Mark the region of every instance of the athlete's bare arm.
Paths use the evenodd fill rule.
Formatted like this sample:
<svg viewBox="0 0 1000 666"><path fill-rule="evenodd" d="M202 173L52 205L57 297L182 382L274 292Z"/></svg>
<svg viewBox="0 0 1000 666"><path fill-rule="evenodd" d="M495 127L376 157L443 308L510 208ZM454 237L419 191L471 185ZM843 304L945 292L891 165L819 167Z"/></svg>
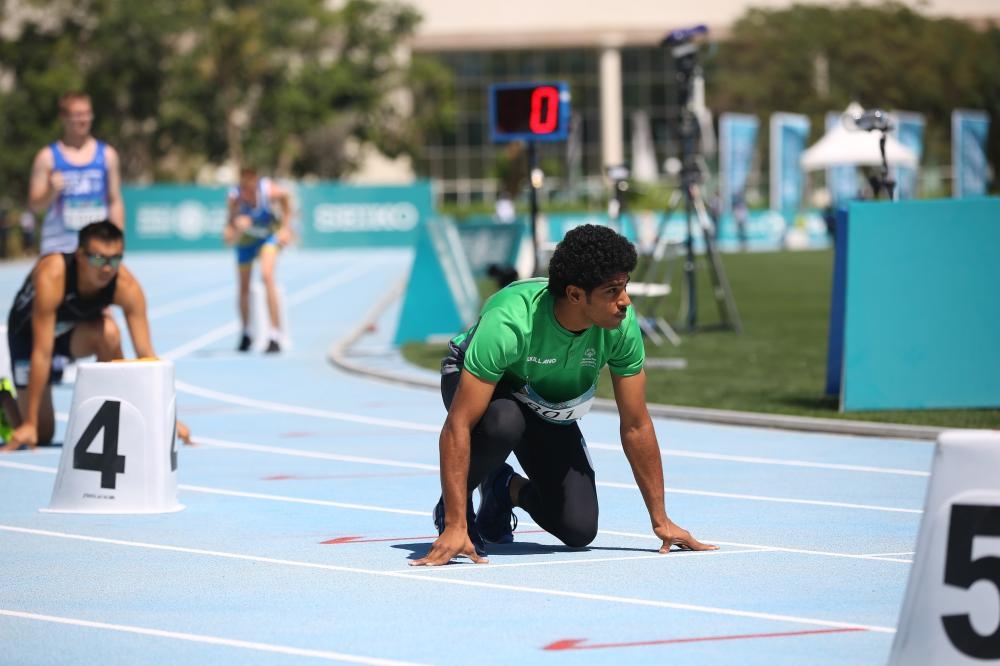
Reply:
<svg viewBox="0 0 1000 666"><path fill-rule="evenodd" d="M35 214L41 215L46 212L63 188L63 176L54 170L54 160L51 148L46 146L37 153L32 165L29 183L28 206Z"/></svg>
<svg viewBox="0 0 1000 666"><path fill-rule="evenodd" d="M674 523L667 515L665 508L663 468L657 437L645 401L645 372L641 371L636 375L624 377L611 373L615 397L620 416L620 432L623 448L648 511L654 533L662 540L661 553L667 553L674 544L684 550L716 550L717 546L700 542L687 531Z"/></svg>

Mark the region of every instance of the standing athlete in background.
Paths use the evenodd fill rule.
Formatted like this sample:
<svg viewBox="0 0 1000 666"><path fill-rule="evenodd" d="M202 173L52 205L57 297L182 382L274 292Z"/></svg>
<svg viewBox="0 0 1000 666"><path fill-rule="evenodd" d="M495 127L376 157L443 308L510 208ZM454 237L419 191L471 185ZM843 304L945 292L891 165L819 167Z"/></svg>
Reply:
<svg viewBox="0 0 1000 666"><path fill-rule="evenodd" d="M290 222L291 204L289 193L269 178L261 178L254 167L243 167L240 171L239 184L231 189L227 198L228 215L224 235L225 244L236 246L239 289L238 304L242 330L238 351L248 351L253 343L249 328L249 293L253 262L259 255L261 279L265 288L270 326L270 340L265 352L271 353L280 352L281 326L275 271L278 251L291 240Z"/></svg>
<svg viewBox="0 0 1000 666"><path fill-rule="evenodd" d="M34 159L29 186L28 207L37 214L44 215L40 235L40 253L72 252L77 248L78 231L91 222L107 220L124 230L124 208L122 199L119 156L114 148L90 135L94 116L90 96L81 92L70 92L60 97L59 106L63 129L63 138L42 148Z"/></svg>

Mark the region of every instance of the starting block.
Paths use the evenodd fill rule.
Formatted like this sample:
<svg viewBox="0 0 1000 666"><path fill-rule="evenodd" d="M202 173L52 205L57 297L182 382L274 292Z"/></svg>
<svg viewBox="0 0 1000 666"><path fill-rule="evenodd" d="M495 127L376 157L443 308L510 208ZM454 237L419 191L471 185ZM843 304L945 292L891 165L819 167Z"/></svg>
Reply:
<svg viewBox="0 0 1000 666"><path fill-rule="evenodd" d="M250 285L249 296L249 323L250 333L253 343L251 348L255 351L263 351L267 346L270 339L270 320L265 286L258 280L253 280ZM282 338L279 342L283 351L291 349L290 325L286 305L284 291L281 285L276 285Z"/></svg>
<svg viewBox="0 0 1000 666"><path fill-rule="evenodd" d="M1000 473L1000 430L944 431L938 440L914 559L888 666L952 666L1000 664Z"/></svg>
<svg viewBox="0 0 1000 666"><path fill-rule="evenodd" d="M49 507L41 511L105 514L162 513L178 511L184 508L177 500L176 405L174 387L174 367L172 362L152 359L81 364L78 371L60 462Z"/></svg>

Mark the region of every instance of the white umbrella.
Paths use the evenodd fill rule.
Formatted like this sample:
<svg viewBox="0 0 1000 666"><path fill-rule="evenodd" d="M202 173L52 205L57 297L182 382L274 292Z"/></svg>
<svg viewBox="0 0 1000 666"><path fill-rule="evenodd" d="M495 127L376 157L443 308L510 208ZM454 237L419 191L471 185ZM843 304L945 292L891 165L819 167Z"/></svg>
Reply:
<svg viewBox="0 0 1000 666"><path fill-rule="evenodd" d="M881 132L849 129L846 125L853 125L849 122L839 123L832 128L816 143L801 154L800 165L806 172L836 166L882 166L882 158L879 145ZM918 163L917 155L887 132L886 136L885 155L888 166L916 167ZM850 109L845 113L849 118L854 115Z"/></svg>

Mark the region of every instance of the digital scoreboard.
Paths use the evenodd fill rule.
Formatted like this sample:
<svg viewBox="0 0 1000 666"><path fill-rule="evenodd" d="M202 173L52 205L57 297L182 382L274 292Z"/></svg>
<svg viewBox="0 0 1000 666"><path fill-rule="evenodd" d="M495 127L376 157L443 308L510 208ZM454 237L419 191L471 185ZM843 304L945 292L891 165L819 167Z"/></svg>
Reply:
<svg viewBox="0 0 1000 666"><path fill-rule="evenodd" d="M546 82L542 83L527 83L493 84L489 90L489 125L491 140L496 143L515 141L561 141L566 139L569 133L570 111L570 94L568 85L563 82Z"/></svg>

